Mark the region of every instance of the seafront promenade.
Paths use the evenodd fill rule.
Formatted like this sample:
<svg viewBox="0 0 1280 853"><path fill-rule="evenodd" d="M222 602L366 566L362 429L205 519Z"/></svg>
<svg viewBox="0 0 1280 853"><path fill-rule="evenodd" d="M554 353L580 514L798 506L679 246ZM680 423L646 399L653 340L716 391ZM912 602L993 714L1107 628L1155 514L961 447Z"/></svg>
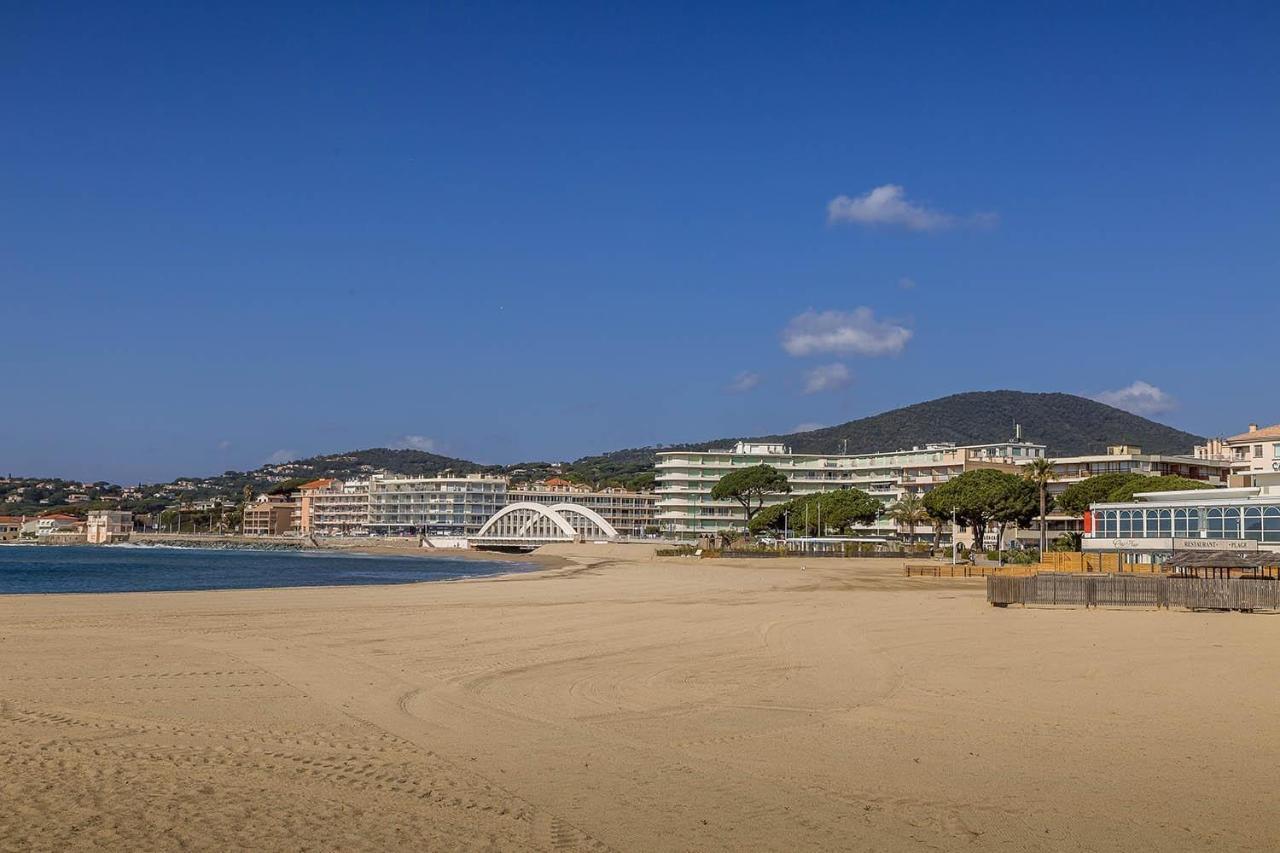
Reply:
<svg viewBox="0 0 1280 853"><path fill-rule="evenodd" d="M556 546L539 556L561 564L541 571L438 585L1 598L0 781L8 808L0 812L0 839L16 849L140 848L622 850L1107 850L1276 849L1280 820L1269 802L1280 745L1265 722L1274 704L1280 619L1179 612L996 610L984 604L984 579L906 577L900 560L655 558L647 547Z"/></svg>

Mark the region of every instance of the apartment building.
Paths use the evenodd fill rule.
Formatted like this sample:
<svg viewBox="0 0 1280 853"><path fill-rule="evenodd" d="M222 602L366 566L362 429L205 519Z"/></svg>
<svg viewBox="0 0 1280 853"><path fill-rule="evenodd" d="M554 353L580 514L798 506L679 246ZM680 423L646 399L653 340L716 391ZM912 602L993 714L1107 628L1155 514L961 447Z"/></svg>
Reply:
<svg viewBox="0 0 1280 853"><path fill-rule="evenodd" d="M619 488L595 489L558 478L548 480L511 487L508 492L508 503L527 502L548 505L567 503L578 504L594 511L608 521L621 536L634 537L644 536L646 529L656 525L657 494L639 493Z"/></svg>
<svg viewBox="0 0 1280 853"><path fill-rule="evenodd" d="M507 482L505 478L479 474L465 476L413 477L375 476L369 481L368 496L368 532L383 535L474 535L490 517L507 504Z"/></svg>
<svg viewBox="0 0 1280 853"><path fill-rule="evenodd" d="M1253 484L1259 474L1280 473L1280 424L1261 428L1256 424L1250 424L1246 432L1222 439L1222 444L1230 465L1233 486L1248 486Z"/></svg>
<svg viewBox="0 0 1280 853"><path fill-rule="evenodd" d="M984 467L1016 472L1018 463L1045 456L1045 446L1017 440L1007 442L960 446L950 443L935 443L909 450L864 454L796 454L783 444L738 442L733 448L658 452L656 465L657 523L664 534L690 539L743 525L742 507L735 501L713 501L709 492L723 476L736 469L768 463L786 476L791 486L792 494L772 496L765 504L781 503L794 497L846 488L857 488L877 497L887 506L908 492L920 494L966 471ZM898 533L893 523L883 517L859 533L886 536Z"/></svg>
<svg viewBox="0 0 1280 853"><path fill-rule="evenodd" d="M328 536L365 535L369 529L369 481L344 481L333 479L319 479L304 484L298 488L296 495L299 506L299 529L301 533Z"/></svg>
<svg viewBox="0 0 1280 853"><path fill-rule="evenodd" d="M1226 460L1193 453L1175 455L1143 453L1142 448L1132 445L1121 444L1108 447L1105 454L1052 458L1057 479L1049 484L1049 493L1056 495L1071 485L1097 475L1113 473L1130 473L1151 476L1174 476L1203 481L1215 486L1226 486L1231 466Z"/></svg>
<svg viewBox="0 0 1280 853"><path fill-rule="evenodd" d="M244 509L242 531L245 536L269 536L286 535L297 532L298 504L275 495L263 495Z"/></svg>

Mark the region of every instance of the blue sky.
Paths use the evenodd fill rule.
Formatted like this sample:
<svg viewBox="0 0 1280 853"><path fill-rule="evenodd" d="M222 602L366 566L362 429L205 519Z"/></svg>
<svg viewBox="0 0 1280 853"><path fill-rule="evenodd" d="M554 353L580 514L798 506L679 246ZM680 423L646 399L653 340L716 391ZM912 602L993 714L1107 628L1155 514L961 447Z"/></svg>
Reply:
<svg viewBox="0 0 1280 853"><path fill-rule="evenodd" d="M1008 388L1100 395L1198 434L1236 433L1249 421L1280 422L1274 330L1280 306L1280 7L1275 4L668 4L662 3L72 4L9 2L0 11L0 311L6 393L0 397L0 472L151 480L253 467L268 459L370 446L418 446L478 460L563 459L620 447L831 424L961 390Z"/></svg>

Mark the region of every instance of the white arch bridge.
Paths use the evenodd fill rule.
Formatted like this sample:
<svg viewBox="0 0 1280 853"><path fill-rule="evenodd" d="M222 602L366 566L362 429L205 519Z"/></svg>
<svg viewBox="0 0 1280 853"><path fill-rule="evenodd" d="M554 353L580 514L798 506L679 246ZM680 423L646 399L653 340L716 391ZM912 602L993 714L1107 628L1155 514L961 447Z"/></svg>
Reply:
<svg viewBox="0 0 1280 853"><path fill-rule="evenodd" d="M469 541L473 547L535 547L548 543L610 540L618 538L617 530L594 510L578 504L566 503L547 505L530 502L519 502L508 505L491 517Z"/></svg>

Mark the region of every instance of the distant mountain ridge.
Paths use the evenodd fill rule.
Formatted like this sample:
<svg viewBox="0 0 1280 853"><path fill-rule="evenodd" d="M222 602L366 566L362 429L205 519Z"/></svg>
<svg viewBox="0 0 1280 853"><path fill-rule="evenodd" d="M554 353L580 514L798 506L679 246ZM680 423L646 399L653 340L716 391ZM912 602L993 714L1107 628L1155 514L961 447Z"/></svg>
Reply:
<svg viewBox="0 0 1280 853"><path fill-rule="evenodd" d="M1063 393L1035 393L1003 390L956 394L810 432L764 437L788 443L798 452L838 452L846 439L850 453L905 449L934 442L952 442L963 445L1012 439L1016 423L1027 440L1046 445L1052 456L1073 456L1105 453L1107 445L1129 444L1141 447L1144 452L1163 454L1189 454L1195 444L1206 439L1090 399Z"/></svg>
<svg viewBox="0 0 1280 853"><path fill-rule="evenodd" d="M1017 423L1027 441L1046 445L1051 456L1101 455L1109 444L1132 444L1150 453L1188 454L1203 438L1092 400L1064 393L1036 393L1002 390L962 393L920 403L812 431L745 437L749 440L782 443L801 453L860 453L901 450L936 442L951 442L961 445L1011 440ZM211 477L184 477L164 486L147 487L147 504L163 505L174 499L188 501L217 496L237 497L246 485L258 493L321 477L340 479L364 478L378 471L411 476L427 476L449 471L460 474L487 472L531 480L555 474L594 484L616 482L640 489L650 485L657 450L730 447L739 437L680 444L626 449L585 457L561 466L539 461L507 465L487 465L419 450L372 448L265 465L247 472L230 471ZM53 500L29 507L35 512L64 496L51 492ZM14 510L27 506L9 505Z"/></svg>
<svg viewBox="0 0 1280 853"><path fill-rule="evenodd" d="M1014 438L1015 424L1021 426L1024 439L1047 446L1050 456L1073 456L1104 453L1108 445L1129 444L1141 447L1144 452L1163 454L1189 454L1204 438L1084 397L1062 393L1039 393L999 390L955 394L812 431L735 438L622 450L581 459L573 465L606 477L630 473L652 466L656 451L727 447L739 440L763 441L786 444L798 453L861 453L902 450L937 442L952 442L959 445L1004 441Z"/></svg>

